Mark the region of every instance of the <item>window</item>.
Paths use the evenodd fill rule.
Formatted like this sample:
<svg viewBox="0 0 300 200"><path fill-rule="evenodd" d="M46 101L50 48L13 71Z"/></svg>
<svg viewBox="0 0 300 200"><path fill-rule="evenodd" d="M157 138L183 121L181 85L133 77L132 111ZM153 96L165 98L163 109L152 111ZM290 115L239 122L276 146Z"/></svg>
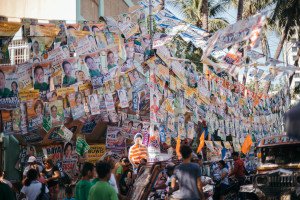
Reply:
<svg viewBox="0 0 300 200"><path fill-rule="evenodd" d="M293 56L293 61L296 61L297 57L298 56Z"/></svg>
<svg viewBox="0 0 300 200"><path fill-rule="evenodd" d="M9 48L10 57L11 61L11 64L18 64L26 62L29 58L29 47L28 43L23 40L13 40L10 45Z"/></svg>
<svg viewBox="0 0 300 200"><path fill-rule="evenodd" d="M292 47L292 52L297 52L297 50L298 48L296 47Z"/></svg>
<svg viewBox="0 0 300 200"><path fill-rule="evenodd" d="M295 81L295 88L299 86L300 85L300 81Z"/></svg>
<svg viewBox="0 0 300 200"><path fill-rule="evenodd" d="M299 78L300 77L300 73L295 73L295 78Z"/></svg>

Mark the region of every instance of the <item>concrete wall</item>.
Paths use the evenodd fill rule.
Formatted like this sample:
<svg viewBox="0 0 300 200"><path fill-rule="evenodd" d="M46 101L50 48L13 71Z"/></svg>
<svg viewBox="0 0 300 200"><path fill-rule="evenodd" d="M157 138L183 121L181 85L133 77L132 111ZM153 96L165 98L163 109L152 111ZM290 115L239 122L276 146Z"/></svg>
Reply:
<svg viewBox="0 0 300 200"><path fill-rule="evenodd" d="M0 0L0 15L4 15L4 16L20 18L24 17L28 18L47 19L58 19L67 20L75 22L76 18L76 0Z"/></svg>
<svg viewBox="0 0 300 200"><path fill-rule="evenodd" d="M81 0L81 15L84 19L89 20L98 20L98 19L99 13L98 15L99 7L99 1L97 0Z"/></svg>
<svg viewBox="0 0 300 200"><path fill-rule="evenodd" d="M128 7L124 0L104 0L104 15L107 16L111 16L115 17L119 15L120 14L128 12Z"/></svg>

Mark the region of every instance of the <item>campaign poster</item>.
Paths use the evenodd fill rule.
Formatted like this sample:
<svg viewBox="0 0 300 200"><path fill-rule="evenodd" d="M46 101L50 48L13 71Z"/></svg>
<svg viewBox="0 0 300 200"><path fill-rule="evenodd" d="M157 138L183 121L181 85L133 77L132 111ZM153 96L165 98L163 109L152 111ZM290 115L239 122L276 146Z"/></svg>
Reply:
<svg viewBox="0 0 300 200"><path fill-rule="evenodd" d="M18 85L18 78L16 72L16 66L6 65L2 65L4 66L0 66L0 109L3 109L8 110L16 108L19 106L18 93L19 90Z"/></svg>
<svg viewBox="0 0 300 200"><path fill-rule="evenodd" d="M18 89L20 90L24 90L33 88L32 79L32 63L26 62L25 63L19 64L17 66L17 71L16 71L18 79Z"/></svg>
<svg viewBox="0 0 300 200"><path fill-rule="evenodd" d="M159 128L159 124L151 124L150 129L150 136L149 140L148 149L149 158L150 162L160 161L159 160L159 156L161 152L160 149L160 139Z"/></svg>
<svg viewBox="0 0 300 200"><path fill-rule="evenodd" d="M185 120L184 115L179 115L178 118L177 125L178 129L177 132L178 130L178 135L179 135L181 140L184 140L186 137L185 124Z"/></svg>
<svg viewBox="0 0 300 200"><path fill-rule="evenodd" d="M124 149L125 147L125 140L126 138L124 134L123 136L122 129L123 128L113 126L109 126L107 127L106 142L106 148L109 149Z"/></svg>
<svg viewBox="0 0 300 200"><path fill-rule="evenodd" d="M55 43L60 44L58 45L62 46L67 44L66 27L67 29L65 20L49 20L49 23L54 24L55 24L56 28L60 29L59 30L59 31L55 38Z"/></svg>
<svg viewBox="0 0 300 200"><path fill-rule="evenodd" d="M75 48L75 51L77 55L81 55L96 52L97 50L97 46L96 41L93 35L89 34L78 40L77 44Z"/></svg>
<svg viewBox="0 0 300 200"><path fill-rule="evenodd" d="M100 100L100 116L101 116L100 120L104 122L109 122L107 108L106 110L106 105L104 97L101 97Z"/></svg>
<svg viewBox="0 0 300 200"><path fill-rule="evenodd" d="M49 88L50 83L49 82L50 78L50 74L51 62L44 62L40 63L37 63L33 64L32 73L34 89L37 90L38 90L44 95L46 95L46 92L49 91L50 87Z"/></svg>
<svg viewBox="0 0 300 200"><path fill-rule="evenodd" d="M59 64L59 61L70 57L70 53L68 45L63 45L65 46L59 46L55 48L48 52L47 53L47 59L45 60L52 62L52 63L54 66Z"/></svg>
<svg viewBox="0 0 300 200"><path fill-rule="evenodd" d="M60 65L63 73L63 78L62 85L63 87L67 87L76 83L77 81L80 66L79 68L78 58L68 58L70 59L65 59L60 61ZM85 72L81 71L79 72L83 73ZM81 76L85 77L85 74Z"/></svg>
<svg viewBox="0 0 300 200"><path fill-rule="evenodd" d="M79 172L79 170L77 166L78 158L78 156L75 151L75 147L73 143L69 142L68 142L64 144L62 160L62 168L65 173L72 179L75 178L76 174L80 173Z"/></svg>
<svg viewBox="0 0 300 200"><path fill-rule="evenodd" d="M94 53L80 56L80 57L84 62L89 72L90 78L91 76L91 81L94 89L96 89L103 86L104 78L104 74L102 74L100 70L102 69L101 62L100 54L97 52L98 53Z"/></svg>
<svg viewBox="0 0 300 200"><path fill-rule="evenodd" d="M157 117L159 109L159 101L160 101L158 93L155 93L153 92L150 97L150 117L151 121L156 122L157 122Z"/></svg>
<svg viewBox="0 0 300 200"><path fill-rule="evenodd" d="M124 35L126 39L127 39L139 32L139 27L138 23L134 20L132 20L132 18L131 14L122 14L122 20L119 20L118 25L118 27L120 30Z"/></svg>
<svg viewBox="0 0 300 200"><path fill-rule="evenodd" d="M42 150L46 158L50 158L52 159L54 164L58 163L57 162L57 161L61 161L63 157L63 146L61 145L52 145L44 147L43 146Z"/></svg>
<svg viewBox="0 0 300 200"><path fill-rule="evenodd" d="M103 49L107 47L107 43L105 35L103 31L105 28L105 23L102 24L98 23L99 24L93 24L92 27L92 31L95 37L96 41L96 42L98 49Z"/></svg>
<svg viewBox="0 0 300 200"><path fill-rule="evenodd" d="M95 164L106 152L106 146L103 144L97 144L95 145L90 145L90 148L87 153L87 161Z"/></svg>
<svg viewBox="0 0 300 200"><path fill-rule="evenodd" d="M57 101L49 102L50 119L52 127L57 127L63 125L64 121L64 116L63 101L61 100L55 100Z"/></svg>
<svg viewBox="0 0 300 200"><path fill-rule="evenodd" d="M44 111L44 105L43 101L39 99L39 92L36 90L32 90L34 91L29 91L25 94L27 94L26 101L27 108L28 124L28 130L29 132L36 129L41 125L43 121Z"/></svg>
<svg viewBox="0 0 300 200"><path fill-rule="evenodd" d="M129 78L134 90L139 88L143 86L145 82L145 78L139 71L135 69L136 70L133 70L129 72L128 73Z"/></svg>
<svg viewBox="0 0 300 200"><path fill-rule="evenodd" d="M53 45L54 37L44 37L38 36L36 37L29 37L30 53L30 61L33 62L39 62L43 60L43 59L47 59L47 52L52 50L53 49Z"/></svg>
<svg viewBox="0 0 300 200"><path fill-rule="evenodd" d="M115 89L116 91L115 86L115 85L113 81L111 80L112 81L108 81L104 83L105 88L104 86L105 92L106 93L115 93Z"/></svg>
<svg viewBox="0 0 300 200"><path fill-rule="evenodd" d="M58 136L59 134L65 141L70 142L73 136L73 132L66 127L65 126L61 126L58 132Z"/></svg>
<svg viewBox="0 0 300 200"><path fill-rule="evenodd" d="M190 121L187 123L187 138L192 140L193 138L194 140L195 134L194 123Z"/></svg>
<svg viewBox="0 0 300 200"><path fill-rule="evenodd" d="M167 125L168 131L173 133L175 130L175 115L172 113L168 113L167 121Z"/></svg>
<svg viewBox="0 0 300 200"><path fill-rule="evenodd" d="M86 154L90 148L90 147L87 143L85 139L81 137L77 137L76 144L76 153L81 156L85 156L83 155Z"/></svg>
<svg viewBox="0 0 300 200"><path fill-rule="evenodd" d="M81 129L81 132L85 134L89 134L92 133L98 122L99 119L100 121L100 116L95 119L96 118L90 118L86 121L84 123Z"/></svg>
<svg viewBox="0 0 300 200"><path fill-rule="evenodd" d="M71 54L72 53L74 53L76 48L78 45L79 40L85 37L86 36L90 35L90 32L84 31L80 31L79 28L79 24L67 24L67 32L66 30L67 36L67 43L69 46Z"/></svg>
<svg viewBox="0 0 300 200"><path fill-rule="evenodd" d="M108 122L111 123L117 123L119 119L118 113L117 113L115 109L113 110L108 110L107 112L108 118Z"/></svg>
<svg viewBox="0 0 300 200"><path fill-rule="evenodd" d="M70 105L72 117L75 120L85 116L84 103L84 98L81 92L75 92L68 94L68 100Z"/></svg>
<svg viewBox="0 0 300 200"><path fill-rule="evenodd" d="M96 115L100 114L100 110L99 103L98 95L96 94L91 94L93 95L89 95L89 102L90 110L92 115Z"/></svg>
<svg viewBox="0 0 300 200"><path fill-rule="evenodd" d="M2 118L3 132L5 134L16 134L21 132L21 112L19 108L17 108L13 110L3 110L1 113Z"/></svg>
<svg viewBox="0 0 300 200"><path fill-rule="evenodd" d="M125 75L121 75L115 78L115 88L118 90L128 90L131 86L129 79L127 75L128 74L123 74Z"/></svg>
<svg viewBox="0 0 300 200"><path fill-rule="evenodd" d="M111 110L115 110L115 103L113 97L114 96L110 93L108 94L106 94L104 95L105 103L107 111Z"/></svg>
<svg viewBox="0 0 300 200"><path fill-rule="evenodd" d="M114 78L117 74L119 67L119 51L118 46L114 46L107 50L107 54L106 52L107 58L107 68L111 78Z"/></svg>
<svg viewBox="0 0 300 200"><path fill-rule="evenodd" d="M127 91L125 90L118 90L118 95L120 102L120 107L123 108L129 107L129 105L127 97Z"/></svg>
<svg viewBox="0 0 300 200"><path fill-rule="evenodd" d="M0 60L0 64L3 64L10 63L10 59L8 47L16 32L20 29L22 24L21 23L11 22L0 21Z"/></svg>

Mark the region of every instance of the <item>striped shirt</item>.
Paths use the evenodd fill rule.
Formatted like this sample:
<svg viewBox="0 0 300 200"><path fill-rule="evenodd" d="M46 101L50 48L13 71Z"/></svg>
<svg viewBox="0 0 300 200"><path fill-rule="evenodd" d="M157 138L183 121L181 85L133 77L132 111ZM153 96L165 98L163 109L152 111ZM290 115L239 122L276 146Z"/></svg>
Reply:
<svg viewBox="0 0 300 200"><path fill-rule="evenodd" d="M141 159L143 158L147 159L147 147L146 147L143 145L134 144L130 149L129 152L129 159L135 164L140 164Z"/></svg>

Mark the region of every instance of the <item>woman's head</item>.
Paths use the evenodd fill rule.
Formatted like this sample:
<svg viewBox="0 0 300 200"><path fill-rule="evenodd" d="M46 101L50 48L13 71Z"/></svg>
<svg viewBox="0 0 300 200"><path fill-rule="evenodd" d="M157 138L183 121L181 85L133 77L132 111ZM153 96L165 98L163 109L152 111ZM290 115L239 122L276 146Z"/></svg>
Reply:
<svg viewBox="0 0 300 200"><path fill-rule="evenodd" d="M34 41L32 45L32 51L36 53L39 52L39 45L38 41Z"/></svg>
<svg viewBox="0 0 300 200"><path fill-rule="evenodd" d="M11 84L11 88L13 91L17 91L18 87L18 85L16 81L13 81Z"/></svg>
<svg viewBox="0 0 300 200"><path fill-rule="evenodd" d="M80 92L76 92L75 97L76 104L78 105L82 104L82 96Z"/></svg>
<svg viewBox="0 0 300 200"><path fill-rule="evenodd" d="M66 156L70 156L72 153L73 145L69 142L67 143L66 144L64 148L64 153Z"/></svg>
<svg viewBox="0 0 300 200"><path fill-rule="evenodd" d="M54 166L53 161L52 159L48 158L47 158L44 160L44 164L46 168L52 168Z"/></svg>
<svg viewBox="0 0 300 200"><path fill-rule="evenodd" d="M42 66L39 65L35 67L34 72L35 81L38 83L43 83L44 79L44 70Z"/></svg>
<svg viewBox="0 0 300 200"><path fill-rule="evenodd" d="M39 115L43 114L43 104L41 100L37 100L34 105L34 110L37 115Z"/></svg>

